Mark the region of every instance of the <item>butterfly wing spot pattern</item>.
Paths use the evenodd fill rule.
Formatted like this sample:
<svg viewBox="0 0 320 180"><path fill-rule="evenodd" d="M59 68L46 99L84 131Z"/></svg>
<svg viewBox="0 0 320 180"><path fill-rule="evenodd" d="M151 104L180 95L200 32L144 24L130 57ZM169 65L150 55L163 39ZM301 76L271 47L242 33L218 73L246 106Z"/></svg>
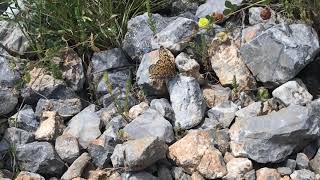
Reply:
<svg viewBox="0 0 320 180"><path fill-rule="evenodd" d="M149 67L149 72L151 79L163 79L171 77L175 75L176 73L174 58L174 57L170 51L162 46L161 46L159 50L159 60L154 64Z"/></svg>

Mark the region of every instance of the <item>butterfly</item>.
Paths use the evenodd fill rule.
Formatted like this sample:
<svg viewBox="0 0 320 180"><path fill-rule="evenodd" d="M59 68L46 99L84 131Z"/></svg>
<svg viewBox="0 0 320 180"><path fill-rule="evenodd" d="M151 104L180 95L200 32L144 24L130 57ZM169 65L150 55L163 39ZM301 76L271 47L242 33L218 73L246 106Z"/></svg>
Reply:
<svg viewBox="0 0 320 180"><path fill-rule="evenodd" d="M159 60L154 64L149 67L149 71L151 79L163 79L171 77L175 75L176 73L174 58L173 54L167 49L162 46L161 46L159 50Z"/></svg>

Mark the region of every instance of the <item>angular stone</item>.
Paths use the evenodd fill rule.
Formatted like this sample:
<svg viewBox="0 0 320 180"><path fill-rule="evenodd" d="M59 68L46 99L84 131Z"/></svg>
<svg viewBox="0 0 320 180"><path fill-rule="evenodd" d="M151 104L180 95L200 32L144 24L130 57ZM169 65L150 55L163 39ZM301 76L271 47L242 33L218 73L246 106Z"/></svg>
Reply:
<svg viewBox="0 0 320 180"><path fill-rule="evenodd" d="M318 149L318 151L315 157L311 160L309 164L312 171L313 171L317 174L320 174L320 149Z"/></svg>
<svg viewBox="0 0 320 180"><path fill-rule="evenodd" d="M0 21L0 30L1 44L13 51L15 51L19 53L20 54L24 54L24 53L27 49L29 47L29 43L27 39L24 35L19 26L14 24L7 21ZM7 9L8 13L12 15L11 9ZM22 1L18 1L20 6L21 4L22 6ZM18 9L14 8L12 9L16 10Z"/></svg>
<svg viewBox="0 0 320 180"><path fill-rule="evenodd" d="M292 170L288 167L281 167L277 168L277 170L280 174L282 176L286 175L290 175L292 172Z"/></svg>
<svg viewBox="0 0 320 180"><path fill-rule="evenodd" d="M207 0L206 3L199 6L196 12L196 16L200 18L200 17L204 17L208 15L210 15L215 12L220 13L224 13L222 12L226 9L225 4L226 0ZM242 1L243 0L227 0L229 1L233 4L240 5Z"/></svg>
<svg viewBox="0 0 320 180"><path fill-rule="evenodd" d="M235 114L238 109L238 108L234 103L230 101L226 101L212 108L207 112L210 119L215 119L221 124L223 128L228 128L231 124L235 117Z"/></svg>
<svg viewBox="0 0 320 180"><path fill-rule="evenodd" d="M34 136L33 134L29 132L18 128L12 127L7 129L6 129L5 133L1 141L0 142L0 152L4 152L6 151L11 147L15 147L21 144L24 144L29 143L34 141Z"/></svg>
<svg viewBox="0 0 320 180"><path fill-rule="evenodd" d="M236 121L230 129L231 139L231 145L232 153L236 156L244 156L254 160L260 163L274 162L278 162L282 161L296 149L300 149L319 136L319 111L320 101L316 100L306 107L296 105L292 105L277 112L274 112L264 116L253 117Z"/></svg>
<svg viewBox="0 0 320 180"><path fill-rule="evenodd" d="M252 170L248 172L244 175L244 179L247 180L256 180L256 171L254 170Z"/></svg>
<svg viewBox="0 0 320 180"><path fill-rule="evenodd" d="M89 157L88 153L83 153L81 156L76 159L68 169L63 175L61 178L61 180L72 180L72 179L77 177L81 177L83 171L87 164L91 158Z"/></svg>
<svg viewBox="0 0 320 180"><path fill-rule="evenodd" d="M159 179L160 180L173 180L171 174L170 170L166 167L162 165L158 168L158 174L157 172Z"/></svg>
<svg viewBox="0 0 320 180"><path fill-rule="evenodd" d="M203 99L202 92L198 83L195 79L191 77L181 76L177 76L177 77L169 81L168 87L170 96L170 100L175 114L175 120L174 124L178 127L184 129L189 129L198 125L203 120L205 109L205 103Z"/></svg>
<svg viewBox="0 0 320 180"><path fill-rule="evenodd" d="M201 76L199 72L200 68L200 66L198 62L194 59L193 59L187 54L183 52L178 55L177 56L175 60L176 67L178 68L179 72L187 76L190 76L195 78L199 80L200 80Z"/></svg>
<svg viewBox="0 0 320 180"><path fill-rule="evenodd" d="M203 88L203 96L206 103L209 108L211 108L226 101L230 100L231 96L231 89L229 88L225 88L220 85L214 85L212 86Z"/></svg>
<svg viewBox="0 0 320 180"><path fill-rule="evenodd" d="M39 123L36 118L35 114L31 106L27 105L25 105L20 111L10 118L8 122L10 127L16 127L25 130L29 132L33 132L38 128L39 124Z"/></svg>
<svg viewBox="0 0 320 180"><path fill-rule="evenodd" d="M9 86L11 86L15 85L15 84L19 78L19 73L10 66L10 62L14 62L15 59L12 57L8 55L6 56L1 56L0 59L0 82L1 84L5 84ZM1 27L1 22L3 21L0 21L0 29ZM1 34L0 36L1 38Z"/></svg>
<svg viewBox="0 0 320 180"><path fill-rule="evenodd" d="M311 55L319 46L319 41L316 33L311 27L304 24L293 24L289 25L282 24L271 27L258 36L241 47L240 51L247 66L256 78L256 80L264 83L269 86L275 86L286 82L296 76L300 70L302 70L306 65L312 61Z"/></svg>
<svg viewBox="0 0 320 180"><path fill-rule="evenodd" d="M127 125L127 121L120 115L118 115L110 120L106 125L105 130L101 136L99 138L101 141L102 139L104 143L106 141L104 140L115 142L120 140L118 136L118 134L119 130L123 128Z"/></svg>
<svg viewBox="0 0 320 180"><path fill-rule="evenodd" d="M171 169L171 173L173 177L175 180L177 179L181 180L179 179L184 180L192 180L190 176L191 175L186 174L183 169L184 168L178 167L174 167Z"/></svg>
<svg viewBox="0 0 320 180"><path fill-rule="evenodd" d="M99 117L95 111L95 105L90 105L72 118L69 122L68 127L64 130L64 134L69 134L77 138L78 138L80 145L84 148L86 148L90 142L90 141L94 140L101 135L100 128L100 119Z"/></svg>
<svg viewBox="0 0 320 180"><path fill-rule="evenodd" d="M226 166L227 168L228 173L226 177L230 179L243 179L245 174L252 170L253 169L253 165L251 161L249 159L245 158L233 158L228 162Z"/></svg>
<svg viewBox="0 0 320 180"><path fill-rule="evenodd" d="M57 112L53 111L45 111L42 113L41 122L39 128L36 130L35 135L35 139L38 140L43 140L47 141L54 140L57 139L55 138L61 135L65 127L64 124L63 119L59 116Z"/></svg>
<svg viewBox="0 0 320 180"><path fill-rule="evenodd" d="M80 150L79 145L77 138L67 134L64 134L56 138L55 145L55 149L57 153L63 161L64 161L71 164L80 154Z"/></svg>
<svg viewBox="0 0 320 180"><path fill-rule="evenodd" d="M163 117L155 110L151 109L147 109L143 114L139 116L127 125L125 127L123 130L127 134L128 138L132 139L136 139L153 136L158 137L162 140L169 143L173 141L174 139L174 135L172 126L169 121L168 121Z"/></svg>
<svg viewBox="0 0 320 180"><path fill-rule="evenodd" d="M239 55L239 51L238 47L234 44L228 45L223 44L215 48L214 44L211 53L210 51L211 57L211 65L213 69L218 77L221 84L224 85L231 85L235 77L239 86L240 89L251 89L256 87L256 83L255 79L251 74L249 70L244 62L243 58Z"/></svg>
<svg viewBox="0 0 320 180"><path fill-rule="evenodd" d="M298 170L305 169L309 169L309 161L308 157L304 154L302 153L298 153L296 158L297 168Z"/></svg>
<svg viewBox="0 0 320 180"><path fill-rule="evenodd" d="M126 167L132 171L137 171L142 170L148 167L157 161L166 157L166 153L168 148L165 142L156 137L147 137L142 139L132 140L128 141L122 144L118 144L115 148L114 152L111 157L111 160L114 167Z"/></svg>
<svg viewBox="0 0 320 180"><path fill-rule="evenodd" d="M36 109L36 113L35 111L36 116L40 117L43 111L56 111L61 117L66 118L70 118L79 113L82 109L82 107L81 100L77 98L72 98L74 99L40 99L37 104Z"/></svg>
<svg viewBox="0 0 320 180"><path fill-rule="evenodd" d="M287 106L291 104L304 105L311 102L313 98L314 97L310 94L301 80L297 79L298 80L289 81L277 88L272 92L272 96L278 99L279 99Z"/></svg>
<svg viewBox="0 0 320 180"><path fill-rule="evenodd" d="M270 18L266 19L262 19L261 14L262 11L266 9L262 7L253 7L249 9L249 22L251 25L255 25L260 23L264 23L270 25L275 25L276 23L276 13L270 8L267 9L269 10L271 15Z"/></svg>
<svg viewBox="0 0 320 180"><path fill-rule="evenodd" d="M153 38L154 34L149 25L149 20L148 15L149 14L145 13L142 15L140 15L133 18L128 21L128 28L127 32L123 41L123 45L122 47L126 52L132 59L141 59L141 58L144 54L149 52L152 50L151 39ZM162 29L166 27L171 20L170 18L162 17L161 15L157 14L152 14L153 21L155 22L156 32L156 33L161 31Z"/></svg>
<svg viewBox="0 0 320 180"><path fill-rule="evenodd" d="M261 114L262 102L258 101L260 102L255 102L246 107L239 110L234 114L239 118L246 118L255 117Z"/></svg>
<svg viewBox="0 0 320 180"><path fill-rule="evenodd" d="M107 164L108 166L110 162L110 158L113 152L114 148L114 147L116 144L117 143L113 140L115 139L108 140L111 138L107 137L105 138L96 140L90 143L88 147L88 151L93 162L96 167L102 168L107 167Z"/></svg>
<svg viewBox="0 0 320 180"><path fill-rule="evenodd" d="M196 34L198 30L198 25L196 21L186 18L182 17L178 17L178 18L174 20L166 27L156 34L152 40L152 45L154 49L158 47L162 46L174 52L178 52L183 50L186 46L187 47L192 38L195 37Z"/></svg>
<svg viewBox="0 0 320 180"><path fill-rule="evenodd" d="M129 113L130 114L128 114L131 119L135 119L136 118L140 115L144 113L143 112L149 108L149 107L148 103L144 102L139 103L141 104L136 105L131 108L130 107Z"/></svg>
<svg viewBox="0 0 320 180"><path fill-rule="evenodd" d="M169 153L168 157L175 162L175 164L184 168L187 172L191 173L197 171L202 175L207 178L213 179L216 178L220 178L227 174L227 172L223 158L221 153L213 146L212 142L212 138L209 133L210 132L199 130L194 130L196 131L191 131L185 136L181 139L169 147Z"/></svg>
<svg viewBox="0 0 320 180"><path fill-rule="evenodd" d="M257 169L256 174L257 180L263 180L276 179L280 179L281 177L279 173L278 173L276 169L266 168L262 168L258 170Z"/></svg>
<svg viewBox="0 0 320 180"><path fill-rule="evenodd" d="M129 172L121 174L121 180L158 180L158 178L149 173L144 171L139 171L141 172L131 172L131 173Z"/></svg>
<svg viewBox="0 0 320 180"><path fill-rule="evenodd" d="M27 171L34 172L45 175L57 175L57 176L61 175L64 171L65 167L63 161L62 161L54 150L54 148L50 143L46 142L32 142L34 143L30 143L22 145L18 145L17 147L16 154L17 162L19 163L19 167Z"/></svg>
<svg viewBox="0 0 320 180"><path fill-rule="evenodd" d="M302 170L295 170L290 176L292 180L316 180L316 176L314 172L313 174L313 172L309 170L304 169Z"/></svg>
<svg viewBox="0 0 320 180"><path fill-rule="evenodd" d="M21 171L18 175L15 180L45 180L45 178L40 175L36 173L33 173L25 171Z"/></svg>
<svg viewBox="0 0 320 180"><path fill-rule="evenodd" d="M162 116L169 120L174 120L174 112L171 106L171 105L167 99L163 98L159 99L153 99L150 104L150 108L153 109L154 109L159 112Z"/></svg>
<svg viewBox="0 0 320 180"><path fill-rule="evenodd" d="M0 115L4 115L9 113L13 111L15 108L18 102L18 98L16 93L15 93L13 89L6 88L2 87L0 87Z"/></svg>

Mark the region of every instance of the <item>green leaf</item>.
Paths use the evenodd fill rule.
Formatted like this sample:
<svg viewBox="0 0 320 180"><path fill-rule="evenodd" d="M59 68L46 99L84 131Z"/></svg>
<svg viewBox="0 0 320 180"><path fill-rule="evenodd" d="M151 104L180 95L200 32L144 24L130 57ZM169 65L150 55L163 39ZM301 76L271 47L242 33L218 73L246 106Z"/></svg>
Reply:
<svg viewBox="0 0 320 180"><path fill-rule="evenodd" d="M232 13L232 10L230 9L225 9L223 12L224 15L226 16Z"/></svg>
<svg viewBox="0 0 320 180"><path fill-rule="evenodd" d="M225 1L225 7L229 8L227 9L232 9L233 4L229 1L227 1L229 0Z"/></svg>

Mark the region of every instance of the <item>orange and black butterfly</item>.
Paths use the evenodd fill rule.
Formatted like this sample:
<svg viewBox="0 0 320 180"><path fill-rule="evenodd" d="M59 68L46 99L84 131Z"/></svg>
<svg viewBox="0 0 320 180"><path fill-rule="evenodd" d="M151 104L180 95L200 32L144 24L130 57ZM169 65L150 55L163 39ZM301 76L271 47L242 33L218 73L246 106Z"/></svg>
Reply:
<svg viewBox="0 0 320 180"><path fill-rule="evenodd" d="M149 67L149 71L151 79L163 79L171 77L172 77L177 74L176 73L175 63L173 54L167 49L162 46L161 46L159 50L159 60L154 64Z"/></svg>

